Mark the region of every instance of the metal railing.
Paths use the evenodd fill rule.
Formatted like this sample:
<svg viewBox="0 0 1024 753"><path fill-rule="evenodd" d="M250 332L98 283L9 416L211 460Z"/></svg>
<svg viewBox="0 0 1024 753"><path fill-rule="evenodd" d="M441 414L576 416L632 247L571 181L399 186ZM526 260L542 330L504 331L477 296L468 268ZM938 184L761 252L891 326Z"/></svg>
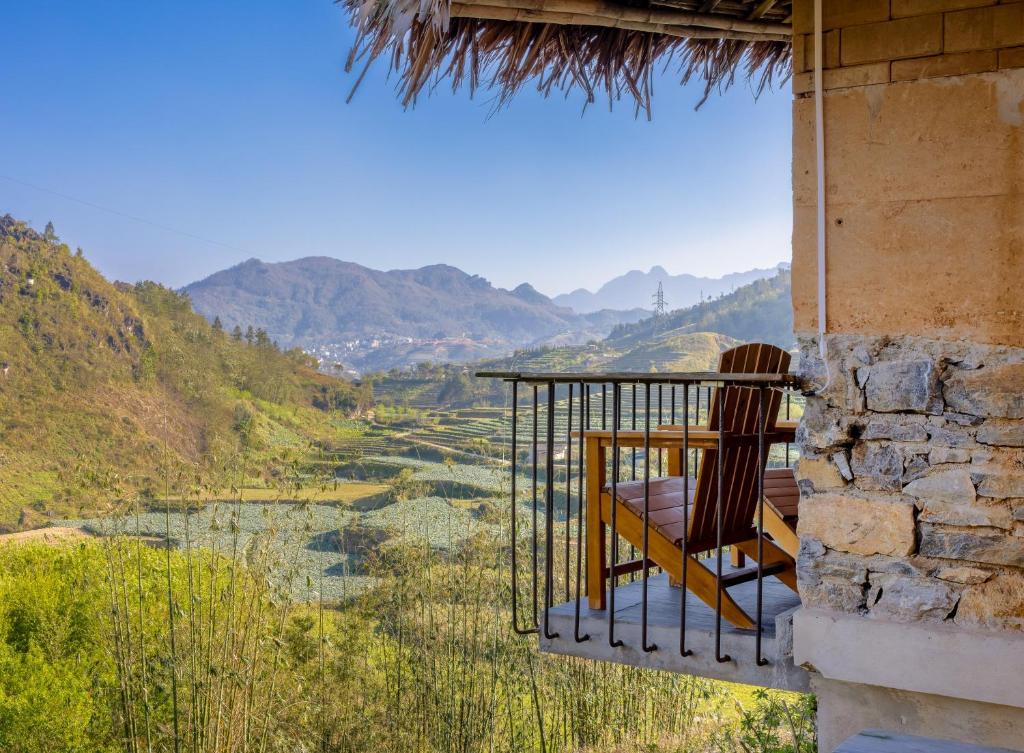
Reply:
<svg viewBox="0 0 1024 753"><path fill-rule="evenodd" d="M649 577L658 566L650 560L649 522L652 471L660 476L665 468L663 447L652 456L652 435L662 426L680 424L683 498L689 500L690 475L696 475L702 450L691 446L690 428L709 426L716 388L745 388L757 391L757 436L734 437L727 431L717 431L717 500L715 505L716 547L712 553L717 594L715 610L715 658L721 663L732 659L721 651L723 587L756 579L756 664L767 665L762 652L764 578L776 571L764 567L764 470L766 466L789 467L794 456L788 440L772 459L766 443L766 395L771 391L785 392L778 420L790 419L797 377L790 374L729 374L714 372L643 374L628 373L555 373L477 372L476 377L505 380L511 391L511 608L513 628L521 636L541 632L548 640L561 637L552 631L549 618L557 592L574 605L574 642L590 641L590 634L581 633L582 589L589 586L589 546L585 547L587 526L587 473L597 473L599 469L587 467L585 438L590 430L610 431L610 538L606 541L611 560L601 565L607 578L608 643L614 648L624 644L615 634L615 594L621 577L641 581L641 613L640 648L645 652L666 650L648 641ZM725 448L734 440L756 441L758 462L756 520L751 523L757 542L756 574L728 576L723 573L722 504ZM643 533L640 553L630 544L630 559L620 562L616 497L624 466L632 480L643 480ZM686 568L689 504L683 504L682 571L678 651L684 657L692 654L686 643L687 616ZM631 446L628 462L624 462L619 442L626 407L631 431L642 426L643 446ZM529 614L522 615L522 567L521 536L529 556ZM519 485L527 478L530 484L527 532L522 538ZM563 536L556 557L556 495L562 487ZM525 461L530 468L529 476L520 477L523 429L529 446ZM530 412L530 421L520 419L524 408ZM565 436L559 452L556 436Z"/></svg>

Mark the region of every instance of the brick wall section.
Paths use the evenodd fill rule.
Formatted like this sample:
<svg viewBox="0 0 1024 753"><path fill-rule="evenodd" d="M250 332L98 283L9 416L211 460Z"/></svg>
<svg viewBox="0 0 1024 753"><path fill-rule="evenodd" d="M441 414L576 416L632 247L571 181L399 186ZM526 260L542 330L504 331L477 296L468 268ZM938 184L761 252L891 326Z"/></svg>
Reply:
<svg viewBox="0 0 1024 753"><path fill-rule="evenodd" d="M1024 67L1024 0L840 0L823 0L825 90L892 82L989 72L1001 69ZM799 96L813 92L814 39L813 34L813 1L795 3L793 20L794 34L794 93Z"/></svg>

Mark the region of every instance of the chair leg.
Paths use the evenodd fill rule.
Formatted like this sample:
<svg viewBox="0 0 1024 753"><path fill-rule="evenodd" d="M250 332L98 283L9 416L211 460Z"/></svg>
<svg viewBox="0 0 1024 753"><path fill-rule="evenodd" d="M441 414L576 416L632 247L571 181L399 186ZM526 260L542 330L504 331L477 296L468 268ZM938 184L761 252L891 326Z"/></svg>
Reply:
<svg viewBox="0 0 1024 753"><path fill-rule="evenodd" d="M731 565L735 568L741 568L745 566L746 562L746 558L743 552L734 546L730 548L730 557Z"/></svg>
<svg viewBox="0 0 1024 753"><path fill-rule="evenodd" d="M688 556L685 563L687 582L687 590L694 594L713 610L715 609L717 585L715 575L696 560ZM754 620L735 602L726 589L721 590L722 617L738 628L753 629L757 626Z"/></svg>
<svg viewBox="0 0 1024 753"><path fill-rule="evenodd" d="M786 563L790 565L787 569L773 576L792 590L797 592L797 580L794 560L783 550L766 538L763 543L763 564L767 566L780 562ZM757 540L753 539L741 543L734 546L757 562Z"/></svg>
<svg viewBox="0 0 1024 753"><path fill-rule="evenodd" d="M587 584L588 604L591 609L603 611L606 607L606 527L602 518L602 488L604 480L603 461L598 445L594 442L587 442L587 493L586 540Z"/></svg>

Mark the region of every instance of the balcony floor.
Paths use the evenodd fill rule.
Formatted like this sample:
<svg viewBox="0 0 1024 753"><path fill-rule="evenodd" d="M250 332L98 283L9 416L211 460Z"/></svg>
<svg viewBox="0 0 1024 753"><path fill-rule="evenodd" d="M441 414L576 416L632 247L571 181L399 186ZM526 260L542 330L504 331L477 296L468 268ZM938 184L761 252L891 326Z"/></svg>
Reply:
<svg viewBox="0 0 1024 753"><path fill-rule="evenodd" d="M666 574L651 576L648 583L648 641L657 644L657 650L648 653L641 650L641 580L620 585L615 594L615 638L624 642L624 646L613 648L608 643L608 612L589 609L584 601L580 616L580 635L590 634L590 640L578 643L574 639L575 602L562 603L550 609L550 631L559 635L554 639L540 638L541 649L547 652L615 662L767 687L801 691L808 691L808 673L792 663L792 614L800 605L799 597L774 577L766 577L763 584L763 620L762 655L770 664L758 667L755 660L755 632L735 628L723 619L721 639L723 653L731 656L730 661L719 663L715 656L715 612L691 594L687 594L686 647L694 653L684 658L679 653L679 625L681 589L669 586ZM754 615L756 604L756 582L749 582L732 587L729 592L748 614Z"/></svg>

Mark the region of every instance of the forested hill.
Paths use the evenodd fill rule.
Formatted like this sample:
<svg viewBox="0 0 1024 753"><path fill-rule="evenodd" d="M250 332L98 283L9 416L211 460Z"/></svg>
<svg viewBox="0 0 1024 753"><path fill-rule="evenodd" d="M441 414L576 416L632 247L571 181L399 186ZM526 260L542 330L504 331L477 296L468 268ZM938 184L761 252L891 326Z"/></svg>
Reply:
<svg viewBox="0 0 1024 753"><path fill-rule="evenodd" d="M152 282L130 285L108 282L78 253L61 244L49 226L42 235L7 215L0 218L0 529L38 524L48 515L87 506L92 499L157 493L166 475L202 471L207 477L237 474L244 458L249 473L269 472L274 463L285 462L288 447L308 446L319 430L326 431L328 409L354 410L367 396L351 384L317 373L314 362L300 351L281 352L263 332L234 337L195 313L187 297Z"/></svg>
<svg viewBox="0 0 1024 753"><path fill-rule="evenodd" d="M645 342L654 342L670 334L678 336L686 333L711 332L748 342L768 342L790 350L795 346L791 297L791 272L787 269L770 278L757 280L721 297L684 309L673 311L662 317L649 318L637 323L620 325L613 329L605 342L615 348L629 348Z"/></svg>
<svg viewBox="0 0 1024 753"><path fill-rule="evenodd" d="M605 335L615 323L638 320L644 312L599 312L584 317L557 305L526 283L510 290L493 287L486 279L440 263L416 269L381 271L329 257L309 257L286 262L267 263L254 259L216 273L185 288L198 310L210 319L218 315L227 326L261 326L280 342L304 347L361 340L379 341L374 350L390 347L389 338L421 340L464 339L466 353L447 353L450 360L468 360L490 353L501 353L518 346L567 335L578 342ZM388 367L387 359L372 359L375 368ZM393 360L409 359L402 348Z"/></svg>

